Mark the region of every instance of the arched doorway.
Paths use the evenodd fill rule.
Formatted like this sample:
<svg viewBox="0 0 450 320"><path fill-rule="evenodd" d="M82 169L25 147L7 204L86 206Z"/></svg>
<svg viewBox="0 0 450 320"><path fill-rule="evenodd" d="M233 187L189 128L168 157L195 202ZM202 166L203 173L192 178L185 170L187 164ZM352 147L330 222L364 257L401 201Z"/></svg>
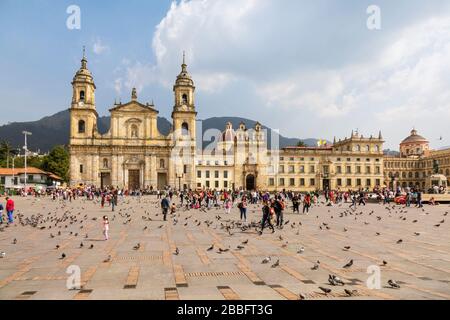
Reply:
<svg viewBox="0 0 450 320"><path fill-rule="evenodd" d="M255 176L250 174L246 178L246 190L255 190Z"/></svg>

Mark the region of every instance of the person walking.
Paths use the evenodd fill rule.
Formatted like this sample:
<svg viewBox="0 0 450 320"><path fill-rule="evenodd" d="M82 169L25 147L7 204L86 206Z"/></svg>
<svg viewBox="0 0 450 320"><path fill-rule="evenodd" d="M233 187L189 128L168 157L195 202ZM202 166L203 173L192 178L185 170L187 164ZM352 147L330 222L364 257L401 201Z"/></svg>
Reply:
<svg viewBox="0 0 450 320"><path fill-rule="evenodd" d="M274 204L274 208L277 220L276 224L279 229L282 229L283 227L283 217L284 203L282 200L281 196L280 194L276 200L275 200Z"/></svg>
<svg viewBox="0 0 450 320"><path fill-rule="evenodd" d="M2 203L0 203L0 224L3 224L3 212L4 208Z"/></svg>
<svg viewBox="0 0 450 320"><path fill-rule="evenodd" d="M7 197L6 200L6 208L8 219L8 223L12 223L14 222L13 215L15 209L14 206L14 202L11 198Z"/></svg>
<svg viewBox="0 0 450 320"><path fill-rule="evenodd" d="M309 213L309 209L311 205L311 197L309 193L305 195L303 203L303 214L305 214L305 210L307 215Z"/></svg>
<svg viewBox="0 0 450 320"><path fill-rule="evenodd" d="M241 201L238 206L239 206L240 212L240 219L246 222L247 218L246 214L247 212L247 201L245 196L243 197L242 197Z"/></svg>
<svg viewBox="0 0 450 320"><path fill-rule="evenodd" d="M109 238L109 233L108 235L109 229L109 220L107 216L105 216L107 215L103 216L103 234L106 242Z"/></svg>
<svg viewBox="0 0 450 320"><path fill-rule="evenodd" d="M161 206L164 219L164 221L167 221L167 216L168 210L170 206L170 204L167 196L163 198L161 202Z"/></svg>
<svg viewBox="0 0 450 320"><path fill-rule="evenodd" d="M274 209L269 206L269 201L265 200L263 203L263 207L262 209L263 215L261 223L261 229L259 233L259 235L262 235L263 233L264 228L267 222L272 230L272 233L275 233L275 229L271 221L271 209Z"/></svg>

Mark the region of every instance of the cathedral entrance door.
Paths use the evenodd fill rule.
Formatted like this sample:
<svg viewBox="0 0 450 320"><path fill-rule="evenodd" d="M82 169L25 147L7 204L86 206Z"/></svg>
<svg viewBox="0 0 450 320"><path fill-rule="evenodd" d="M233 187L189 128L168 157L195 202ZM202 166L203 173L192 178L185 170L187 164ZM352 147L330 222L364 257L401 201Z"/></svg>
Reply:
<svg viewBox="0 0 450 320"><path fill-rule="evenodd" d="M131 191L132 190L140 189L140 170L129 170L128 173L128 187Z"/></svg>
<svg viewBox="0 0 450 320"><path fill-rule="evenodd" d="M158 190L163 190L167 185L167 175L168 174L159 172L157 176L157 186Z"/></svg>
<svg viewBox="0 0 450 320"><path fill-rule="evenodd" d="M102 173L101 174L101 189L103 189L105 187L111 187L111 177L110 173L106 173L104 172Z"/></svg>
<svg viewBox="0 0 450 320"><path fill-rule="evenodd" d="M248 175L246 179L246 190L249 191L255 190L255 176L253 175Z"/></svg>

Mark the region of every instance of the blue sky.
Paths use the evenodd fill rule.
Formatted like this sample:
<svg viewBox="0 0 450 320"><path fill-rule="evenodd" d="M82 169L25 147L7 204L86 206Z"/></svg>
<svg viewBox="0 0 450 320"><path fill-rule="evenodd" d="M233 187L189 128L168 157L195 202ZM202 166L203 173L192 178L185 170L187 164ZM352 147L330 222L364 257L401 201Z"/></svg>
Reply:
<svg viewBox="0 0 450 320"><path fill-rule="evenodd" d="M50 0L32 1L0 0L0 95L0 124L16 121L32 121L68 108L71 100L71 80L79 66L83 44L87 47L88 64L97 85L97 111L104 116L116 98L128 102L132 86L137 88L141 102L154 101L161 115L169 117L173 105L172 85L179 71L182 51L186 49L188 66L197 87L196 103L200 118L215 116L239 116L258 120L271 127L280 129L283 135L304 138L345 138L354 128L366 135L377 134L381 129L386 140L386 147L395 148L414 126L431 141L432 148L450 144L450 85L450 2L443 0L418 1L342 0L293 1L258 0L126 1L62 1ZM73 3L81 8L81 30L68 30L66 8ZM366 25L368 5L376 4L381 9L381 30L369 30Z"/></svg>

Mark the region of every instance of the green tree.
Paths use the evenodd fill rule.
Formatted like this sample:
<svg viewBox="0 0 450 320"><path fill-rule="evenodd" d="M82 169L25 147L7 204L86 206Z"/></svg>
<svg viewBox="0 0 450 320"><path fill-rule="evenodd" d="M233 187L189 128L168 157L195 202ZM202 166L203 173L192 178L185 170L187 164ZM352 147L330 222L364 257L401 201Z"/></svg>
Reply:
<svg viewBox="0 0 450 320"><path fill-rule="evenodd" d="M66 182L68 182L69 174L69 155L68 151L65 147L60 145L61 146L55 146L51 151L48 156L44 158L42 166L42 170L48 171L53 173L59 176Z"/></svg>
<svg viewBox="0 0 450 320"><path fill-rule="evenodd" d="M305 142L300 140L297 144L297 147L306 147L306 144L304 143Z"/></svg>
<svg viewBox="0 0 450 320"><path fill-rule="evenodd" d="M3 167L10 167L11 153L12 148L10 143L4 140L0 143L0 166Z"/></svg>

